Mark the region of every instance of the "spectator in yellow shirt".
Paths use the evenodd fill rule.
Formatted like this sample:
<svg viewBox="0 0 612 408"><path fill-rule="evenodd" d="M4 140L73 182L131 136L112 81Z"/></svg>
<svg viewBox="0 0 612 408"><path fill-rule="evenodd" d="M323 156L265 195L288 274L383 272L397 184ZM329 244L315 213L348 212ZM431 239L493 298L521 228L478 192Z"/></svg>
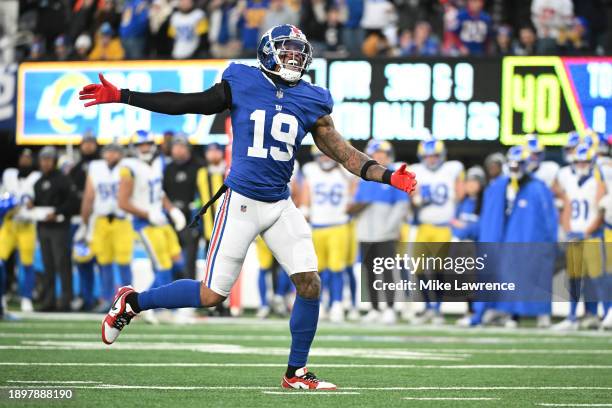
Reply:
<svg viewBox="0 0 612 408"><path fill-rule="evenodd" d="M89 60L124 60L124 51L119 39L113 36L114 32L111 26L107 21L101 25L96 38L94 47L89 56Z"/></svg>

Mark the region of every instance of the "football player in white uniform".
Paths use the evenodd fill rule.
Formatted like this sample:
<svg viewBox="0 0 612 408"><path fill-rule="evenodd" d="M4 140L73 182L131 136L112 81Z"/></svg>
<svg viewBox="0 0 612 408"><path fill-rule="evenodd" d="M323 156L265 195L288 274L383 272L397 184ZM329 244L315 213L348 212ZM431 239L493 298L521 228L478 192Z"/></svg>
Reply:
<svg viewBox="0 0 612 408"><path fill-rule="evenodd" d="M603 302L604 315L601 324L601 328L605 330L612 330L612 313L609 312L612 310L612 161L610 157L610 144L609 142L611 135L607 137L599 133L599 142L597 148L597 158L596 163L601 171L604 182L606 186L606 194L600 202L600 209L604 218L604 232L605 268L605 276L603 284L605 285L605 293L602 300Z"/></svg>
<svg viewBox="0 0 612 408"><path fill-rule="evenodd" d="M582 292L585 302L595 303L595 310L588 308L582 322L583 328L595 328L600 324L596 314L596 299L601 299L601 281L604 271L602 246L603 228L603 218L600 212L600 202L606 190L599 168L595 164L595 151L584 143L576 147L573 157L573 171L559 181L559 187L563 193L564 205L561 221L567 237L570 242L567 251L567 269L569 281L570 303L568 318L552 327L556 330L577 330L579 326L576 314L577 305Z"/></svg>
<svg viewBox="0 0 612 408"><path fill-rule="evenodd" d="M20 288L21 304L21 310L25 312L33 312L32 297L35 277L33 265L36 240L36 233L35 224L31 218L27 216L27 204L32 201L34 193L34 185L41 175L39 171L33 170L31 149L25 149L19 157L18 168L9 168L4 171L2 179L3 190L16 200L17 206L5 215L0 227L0 264L5 263L16 249L19 254L19 261L24 273L23 283Z"/></svg>
<svg viewBox="0 0 612 408"><path fill-rule="evenodd" d="M601 166L601 169L606 186L607 193L600 202L600 209L604 218L604 227L605 257L606 261L605 266L605 292L603 300L604 312L604 316L601 325L602 329L607 330L612 330L612 165L609 161Z"/></svg>
<svg viewBox="0 0 612 408"><path fill-rule="evenodd" d="M434 242L447 243L451 241L452 237L451 222L455 216L457 204L464 198L464 169L463 164L457 161L447 161L445 144L439 140L433 139L419 142L418 151L419 162L411 167L418 179L422 180L412 198L412 203L416 211L415 219L418 229L414 253L418 255L423 254L428 255L431 251L431 246L421 244ZM422 294L426 305L425 311L415 317L414 321L420 324L430 322L437 324L443 323L443 318L440 313L440 299L432 299L430 294L425 290ZM416 273L422 278L425 271L420 270Z"/></svg>
<svg viewBox="0 0 612 408"><path fill-rule="evenodd" d="M563 148L563 158L566 164L565 166L561 167L557 173L557 177L554 183L552 188L554 193L556 197L560 198L563 192L560 186L562 184L563 180L570 176L573 171L572 167L574 160L574 155L576 147L581 143L581 137L577 131L573 131L568 134L567 142Z"/></svg>
<svg viewBox="0 0 612 408"><path fill-rule="evenodd" d="M318 260L318 269L321 274L328 272L330 304L330 310L329 317L332 322L340 322L344 320L343 294L343 281L350 243L349 218L347 207L354 180L345 169L339 166L337 162L326 156L314 145L311 151L315 160L305 165L303 169L304 180L302 193L301 208L313 228L313 241Z"/></svg>
<svg viewBox="0 0 612 408"><path fill-rule="evenodd" d="M186 226L186 221L182 212L167 199L162 189L163 170L164 164L163 158L156 154L156 146L154 136L151 132L139 129L134 136L133 143L135 147L137 157L123 159L120 164L119 173L118 205L120 210L131 215L133 227L142 241L152 261L155 277L152 287L161 286L172 282L172 257L171 244L168 239L168 232L169 222L164 210L167 211L176 228L180 230Z"/></svg>
<svg viewBox="0 0 612 408"><path fill-rule="evenodd" d="M130 263L132 258L134 235L131 223L126 213L119 208L117 201L117 195L119 187L119 164L123 157L123 148L114 142L103 148L103 160L94 160L89 165L83 198L81 206L81 215L83 226L79 230L79 234L75 234L75 241L79 241L83 237L88 243L99 267L101 279L101 294L105 305L104 310L109 308L116 286L131 285L132 280ZM121 282L115 285L114 279L113 262L117 265L120 272ZM91 292L93 285L93 276L85 278L83 283L87 287L85 291ZM84 292L84 298L89 297Z"/></svg>

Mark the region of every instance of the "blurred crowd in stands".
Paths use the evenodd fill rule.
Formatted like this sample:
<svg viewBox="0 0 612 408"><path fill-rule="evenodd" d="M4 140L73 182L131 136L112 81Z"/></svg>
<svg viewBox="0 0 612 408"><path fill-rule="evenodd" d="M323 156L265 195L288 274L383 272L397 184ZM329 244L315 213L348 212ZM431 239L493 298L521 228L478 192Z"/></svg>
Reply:
<svg viewBox="0 0 612 408"><path fill-rule="evenodd" d="M251 57L255 55L259 38L272 26L283 23L297 24L313 43L316 56L331 57L509 55L608 55L612 50L609 26L612 15L612 0L18 0L3 0L0 10L12 3L18 10L18 21L0 18L0 61L166 59Z"/></svg>

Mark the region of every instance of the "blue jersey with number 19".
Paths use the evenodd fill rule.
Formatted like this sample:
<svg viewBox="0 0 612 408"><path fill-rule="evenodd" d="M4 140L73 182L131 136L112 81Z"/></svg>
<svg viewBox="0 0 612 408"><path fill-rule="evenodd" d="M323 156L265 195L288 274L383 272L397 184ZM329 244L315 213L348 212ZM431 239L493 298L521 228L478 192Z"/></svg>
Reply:
<svg viewBox="0 0 612 408"><path fill-rule="evenodd" d="M333 101L328 90L301 80L294 86L275 83L258 68L238 63L232 63L224 72L222 78L229 83L232 95L231 115L233 134L231 171L225 182L228 187L245 196L256 200L270 202L286 199L290 195L288 185L294 168L295 154L306 134L320 117L332 113Z"/></svg>

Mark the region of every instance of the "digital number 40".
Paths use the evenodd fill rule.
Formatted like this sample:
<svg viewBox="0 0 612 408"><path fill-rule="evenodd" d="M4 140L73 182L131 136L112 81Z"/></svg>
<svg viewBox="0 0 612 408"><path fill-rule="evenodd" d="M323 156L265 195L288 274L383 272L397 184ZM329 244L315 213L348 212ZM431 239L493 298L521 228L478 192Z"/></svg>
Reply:
<svg viewBox="0 0 612 408"><path fill-rule="evenodd" d="M522 130L526 133L534 133L545 134L556 133L560 126L561 89L557 77L552 74L543 74L536 76L532 74L528 74L524 76L518 74L513 76L512 81L512 107L514 111L522 114Z"/></svg>

